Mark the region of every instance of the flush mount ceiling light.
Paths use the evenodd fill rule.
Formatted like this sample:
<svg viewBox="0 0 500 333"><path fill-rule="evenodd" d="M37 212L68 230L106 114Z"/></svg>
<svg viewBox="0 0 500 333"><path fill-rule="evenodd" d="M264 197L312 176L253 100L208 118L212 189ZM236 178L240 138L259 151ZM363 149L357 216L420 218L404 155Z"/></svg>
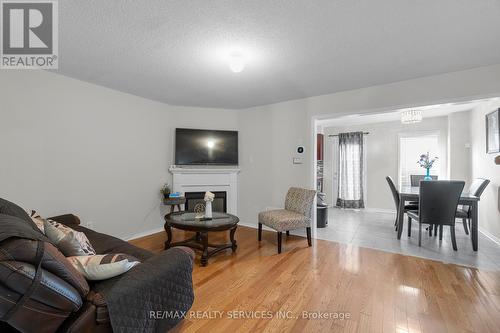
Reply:
<svg viewBox="0 0 500 333"><path fill-rule="evenodd" d="M420 110L406 110L401 113L401 122L404 124L409 124L418 123L422 121L423 117L422 111Z"/></svg>
<svg viewBox="0 0 500 333"><path fill-rule="evenodd" d="M228 65L231 71L235 73L239 73L243 71L245 69L246 65L246 60L244 56L240 53L235 52L235 53L230 54L228 58Z"/></svg>

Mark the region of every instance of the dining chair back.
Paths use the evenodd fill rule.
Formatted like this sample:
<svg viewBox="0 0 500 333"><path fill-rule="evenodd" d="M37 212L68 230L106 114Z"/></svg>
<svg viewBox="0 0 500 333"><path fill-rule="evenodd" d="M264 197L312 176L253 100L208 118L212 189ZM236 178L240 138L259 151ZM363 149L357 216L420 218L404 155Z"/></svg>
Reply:
<svg viewBox="0 0 500 333"><path fill-rule="evenodd" d="M397 190L395 185L394 182L390 176L387 176L386 179L390 188L394 201L396 207L396 211L398 209L399 205L399 199L400 201L398 190Z"/></svg>
<svg viewBox="0 0 500 333"><path fill-rule="evenodd" d="M422 223L437 225L446 225L455 226L455 215L459 200L465 184L465 181L426 181L420 183L419 218L419 222Z"/></svg>
<svg viewBox="0 0 500 333"><path fill-rule="evenodd" d="M472 215L472 207L470 206L464 205L457 209L456 218L462 219L464 230L467 235L469 234L470 222ZM490 180L481 178L475 178L472 183L468 190L468 193L476 197L480 198L485 189L489 185Z"/></svg>
<svg viewBox="0 0 500 333"><path fill-rule="evenodd" d="M475 179L474 179L470 187L469 188L469 194L471 194L477 197L481 197L481 196L488 184L489 184L490 180L481 178L477 178Z"/></svg>
<svg viewBox="0 0 500 333"><path fill-rule="evenodd" d="M420 183L420 181L424 179L425 177L425 175L410 175L410 180L412 188L413 187L418 187ZM431 175L432 180L438 180L438 176L436 175Z"/></svg>

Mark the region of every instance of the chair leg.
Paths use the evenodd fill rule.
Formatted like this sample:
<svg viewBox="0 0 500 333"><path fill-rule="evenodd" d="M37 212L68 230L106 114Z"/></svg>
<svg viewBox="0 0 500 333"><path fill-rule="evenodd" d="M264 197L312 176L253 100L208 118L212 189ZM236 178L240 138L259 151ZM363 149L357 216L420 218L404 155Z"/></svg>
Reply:
<svg viewBox="0 0 500 333"><path fill-rule="evenodd" d="M429 234L430 238L432 235L433 227L432 223L431 226L430 224L428 228Z"/></svg>
<svg viewBox="0 0 500 333"><path fill-rule="evenodd" d="M261 241L262 237L262 223L258 223L258 241Z"/></svg>
<svg viewBox="0 0 500 333"><path fill-rule="evenodd" d="M287 237L290 236L290 233L287 229L286 234Z"/></svg>
<svg viewBox="0 0 500 333"><path fill-rule="evenodd" d="M311 228L310 227L306 227L306 231L308 244L309 247L312 246L311 232Z"/></svg>
<svg viewBox="0 0 500 333"><path fill-rule="evenodd" d="M394 224L395 228L395 231L399 230L398 229L398 224L397 217Z"/></svg>
<svg viewBox="0 0 500 333"><path fill-rule="evenodd" d="M443 232L443 225L439 225L439 240L442 240Z"/></svg>
<svg viewBox="0 0 500 333"><path fill-rule="evenodd" d="M466 218L463 218L462 220L465 233L467 234L465 235L469 235L468 223Z"/></svg>
<svg viewBox="0 0 500 333"><path fill-rule="evenodd" d="M438 226L436 225L434 225L434 237L436 237L438 233Z"/></svg>
<svg viewBox="0 0 500 333"><path fill-rule="evenodd" d="M453 250L456 251L457 251L457 246L455 234L455 227L453 224L451 227L450 225L450 230L452 242Z"/></svg>
<svg viewBox="0 0 500 333"><path fill-rule="evenodd" d="M278 231L277 233L278 247L278 254L282 253L281 252L282 244L282 232Z"/></svg>
<svg viewBox="0 0 500 333"><path fill-rule="evenodd" d="M418 238L419 248L421 245L422 229L422 225L419 221L419 236ZM429 228L430 230L430 227Z"/></svg>
<svg viewBox="0 0 500 333"><path fill-rule="evenodd" d="M411 237L411 228L412 220L409 216L408 218L408 237Z"/></svg>

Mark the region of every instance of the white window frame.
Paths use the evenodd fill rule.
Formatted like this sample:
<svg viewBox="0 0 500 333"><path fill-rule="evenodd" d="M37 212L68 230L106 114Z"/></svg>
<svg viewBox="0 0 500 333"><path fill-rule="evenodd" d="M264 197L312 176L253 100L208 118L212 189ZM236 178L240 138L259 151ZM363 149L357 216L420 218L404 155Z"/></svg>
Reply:
<svg viewBox="0 0 500 333"><path fill-rule="evenodd" d="M432 130L430 131L416 131L402 132L398 133L397 139L398 141L397 145L398 149L397 170L397 183L400 187L402 182L401 175L402 172L401 167L401 139L411 137L420 137L433 135L437 136L438 140L438 148L436 152L431 152L439 157L440 167L439 174L441 179L447 179L447 146L440 143L443 139L443 133L438 130ZM415 158L415 164L419 160L417 155Z"/></svg>

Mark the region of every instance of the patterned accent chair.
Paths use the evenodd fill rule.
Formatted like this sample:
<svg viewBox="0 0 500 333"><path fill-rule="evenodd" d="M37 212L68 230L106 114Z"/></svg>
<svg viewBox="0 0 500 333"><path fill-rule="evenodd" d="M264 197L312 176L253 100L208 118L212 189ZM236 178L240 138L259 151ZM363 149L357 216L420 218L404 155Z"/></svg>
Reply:
<svg viewBox="0 0 500 333"><path fill-rule="evenodd" d="M273 210L261 212L259 214L259 219L258 240L261 241L262 229L262 225L265 225L277 231L278 247L278 253L281 253L282 236L282 232L285 231L288 237L290 229L291 230L302 228L306 228L308 244L311 247L311 226L313 210L313 205L316 191L302 188L291 187L287 193L285 203L285 209Z"/></svg>

